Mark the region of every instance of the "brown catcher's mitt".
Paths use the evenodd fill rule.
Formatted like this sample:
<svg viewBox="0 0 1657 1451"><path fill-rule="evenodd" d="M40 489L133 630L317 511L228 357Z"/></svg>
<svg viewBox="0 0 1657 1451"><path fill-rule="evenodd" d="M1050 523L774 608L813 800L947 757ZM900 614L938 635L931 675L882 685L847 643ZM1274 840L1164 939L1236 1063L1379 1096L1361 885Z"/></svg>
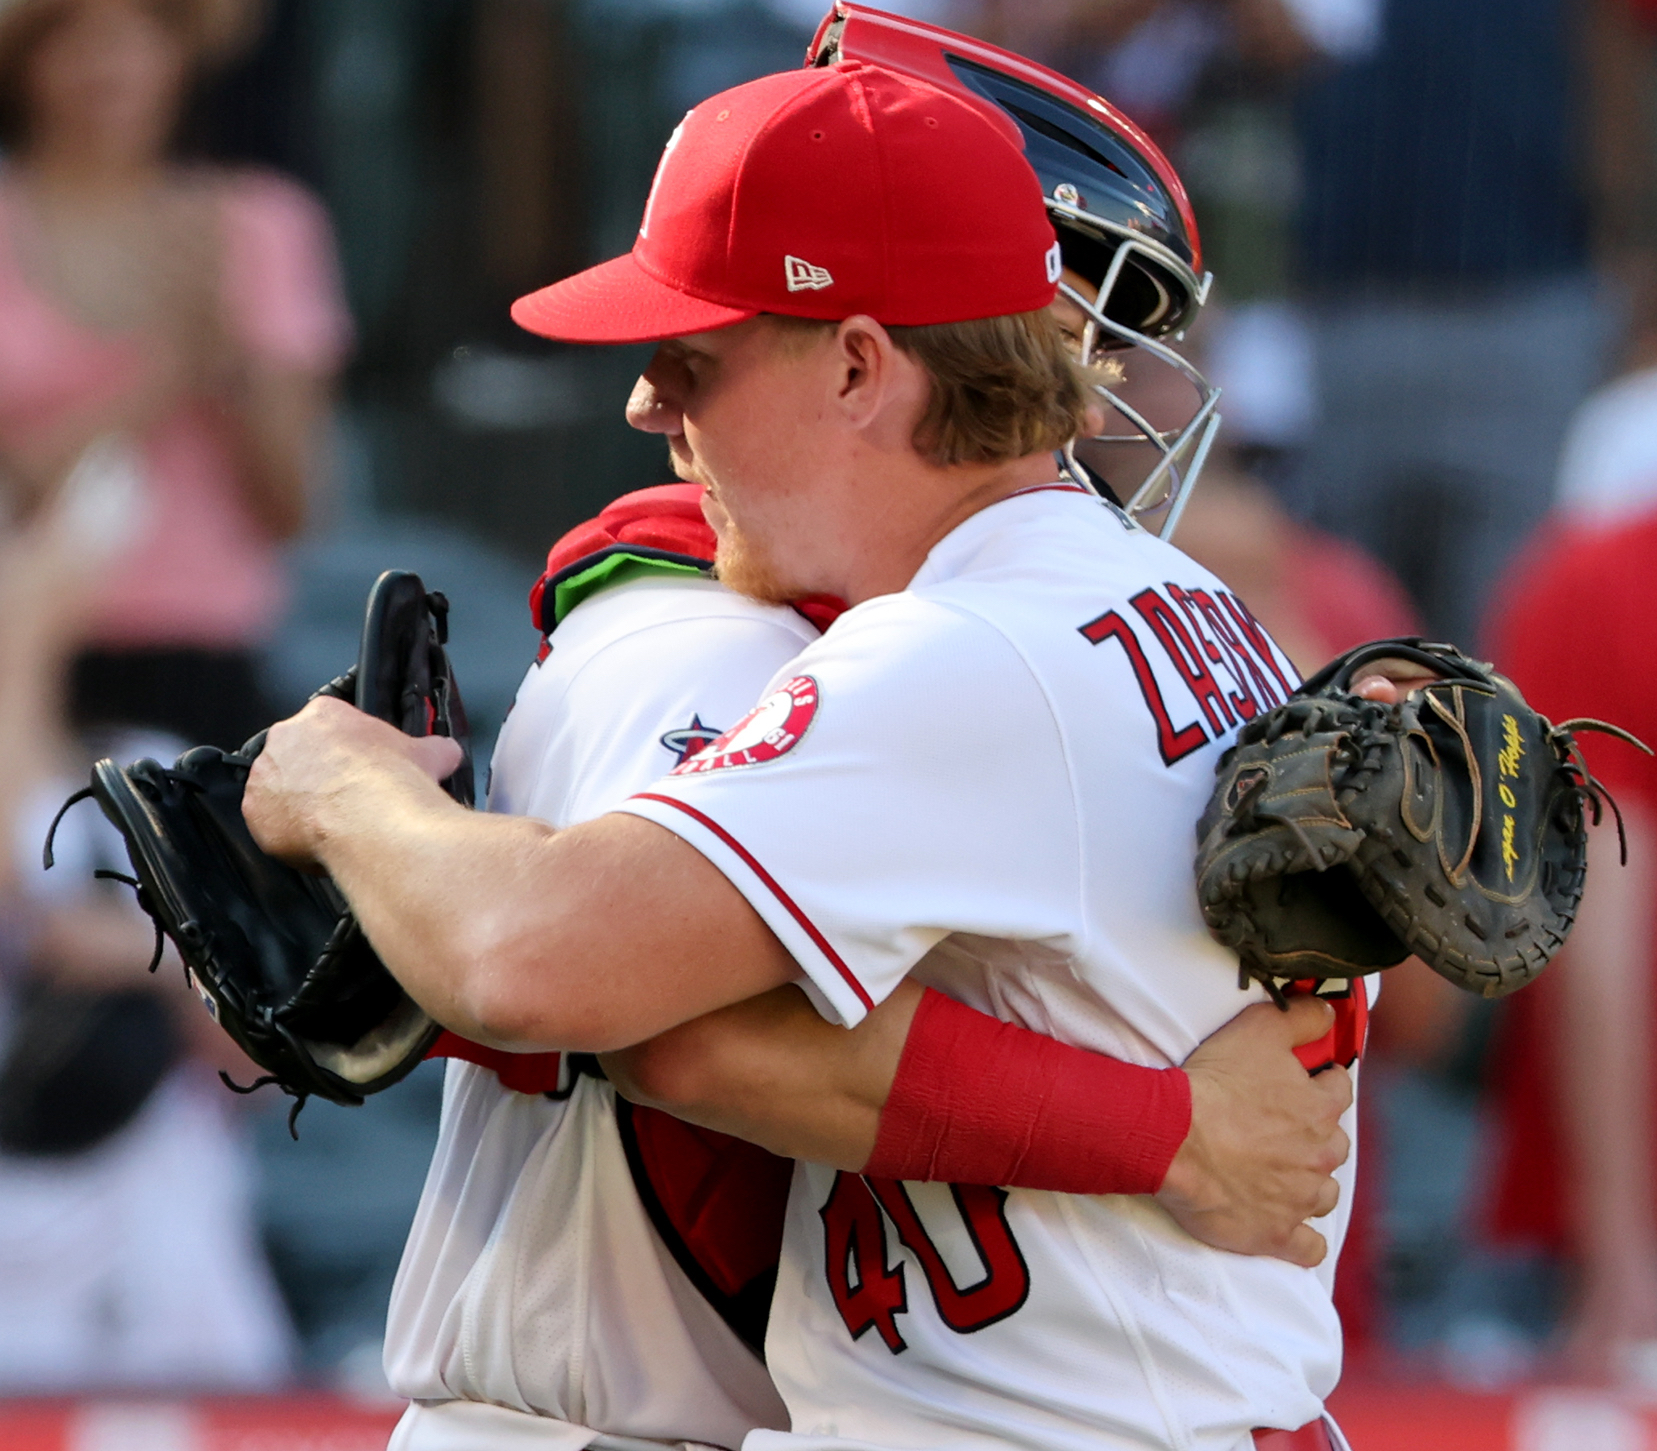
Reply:
<svg viewBox="0 0 1657 1451"><path fill-rule="evenodd" d="M1219 764L1217 788L1198 826L1197 883L1203 914L1212 934L1240 955L1243 980L1258 979L1277 997L1284 980L1354 977L1399 963L1412 952L1457 985L1487 997L1499 997L1533 980L1562 944L1574 920L1586 875L1585 803L1597 824L1606 795L1590 774L1571 733L1584 728L1606 731L1648 749L1614 725L1582 720L1553 725L1530 708L1511 681L1448 646L1413 639L1378 641L1348 652L1311 678L1282 706L1249 722ZM1394 706L1350 694L1364 667L1383 659L1406 659L1439 679Z"/></svg>

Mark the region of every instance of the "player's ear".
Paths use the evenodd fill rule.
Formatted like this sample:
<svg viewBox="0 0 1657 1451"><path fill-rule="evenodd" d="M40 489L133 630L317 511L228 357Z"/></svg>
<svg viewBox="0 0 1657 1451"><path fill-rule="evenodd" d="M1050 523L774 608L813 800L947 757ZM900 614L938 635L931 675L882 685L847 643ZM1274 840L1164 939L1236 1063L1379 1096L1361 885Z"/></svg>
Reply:
<svg viewBox="0 0 1657 1451"><path fill-rule="evenodd" d="M882 324L863 314L842 320L836 332L837 363L835 403L848 423L863 432L877 427L897 415L902 415L906 437L910 418L925 401L925 382L918 363L900 350Z"/></svg>
<svg viewBox="0 0 1657 1451"><path fill-rule="evenodd" d="M890 348L890 337L879 323L865 315L855 315L842 321L836 331L836 395L842 406L855 413L865 408L876 394L888 367L883 346Z"/></svg>

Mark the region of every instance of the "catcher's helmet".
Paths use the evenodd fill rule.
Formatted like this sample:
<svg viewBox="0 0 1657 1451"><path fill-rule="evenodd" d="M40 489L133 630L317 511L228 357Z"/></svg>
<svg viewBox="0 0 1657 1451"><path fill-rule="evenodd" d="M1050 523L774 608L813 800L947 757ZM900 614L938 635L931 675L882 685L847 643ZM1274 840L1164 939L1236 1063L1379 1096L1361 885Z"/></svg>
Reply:
<svg viewBox="0 0 1657 1451"><path fill-rule="evenodd" d="M1203 306L1211 278L1201 271L1201 250L1194 216L1180 180L1153 142L1109 102L1056 72L994 46L933 25L884 13L849 0L837 0L808 49L807 66L829 66L845 60L868 61L911 75L997 110L1015 124L1040 182L1066 267L1094 284L1098 296L1091 300L1066 281L1061 289L1089 318L1082 344L1084 362L1105 351L1136 346L1174 368L1190 382L1197 399L1191 418L1180 428L1160 431L1107 385L1098 390L1133 431L1100 435L1102 441L1151 442L1163 456L1126 505L1131 515L1160 510L1159 533L1170 535L1217 431L1219 391L1163 339L1178 336ZM1088 475L1070 459L1079 479Z"/></svg>

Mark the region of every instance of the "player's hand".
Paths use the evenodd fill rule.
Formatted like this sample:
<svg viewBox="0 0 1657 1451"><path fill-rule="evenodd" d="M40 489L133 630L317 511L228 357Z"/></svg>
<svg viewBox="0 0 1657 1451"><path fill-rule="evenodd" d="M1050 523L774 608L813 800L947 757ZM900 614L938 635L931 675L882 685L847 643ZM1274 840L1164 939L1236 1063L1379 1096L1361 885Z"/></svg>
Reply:
<svg viewBox="0 0 1657 1451"><path fill-rule="evenodd" d="M1333 1020L1333 1009L1315 997L1293 999L1286 1013L1267 1003L1251 1006L1200 1045L1183 1066L1192 1084L1191 1130L1156 1197L1188 1234L1216 1248L1278 1258L1309 1268L1323 1261L1327 1242L1305 1222L1332 1211L1340 1193L1331 1173L1347 1159L1351 1143L1338 1121L1354 1098L1350 1074L1338 1066L1311 1077L1291 1050L1325 1035Z"/></svg>
<svg viewBox="0 0 1657 1451"><path fill-rule="evenodd" d="M1372 662L1362 667L1363 673L1353 682L1353 693L1361 698L1389 705L1397 704L1409 695L1441 678L1425 670L1418 662L1394 658L1387 658Z"/></svg>
<svg viewBox="0 0 1657 1451"><path fill-rule="evenodd" d="M297 715L270 728L265 747L251 769L243 800L243 814L256 843L269 854L299 866L314 865L320 858L324 843L331 830L348 829L351 813L364 799L363 787L387 776L424 778L434 783L453 773L463 757L459 745L445 737L414 738L340 700L324 697L313 700Z"/></svg>

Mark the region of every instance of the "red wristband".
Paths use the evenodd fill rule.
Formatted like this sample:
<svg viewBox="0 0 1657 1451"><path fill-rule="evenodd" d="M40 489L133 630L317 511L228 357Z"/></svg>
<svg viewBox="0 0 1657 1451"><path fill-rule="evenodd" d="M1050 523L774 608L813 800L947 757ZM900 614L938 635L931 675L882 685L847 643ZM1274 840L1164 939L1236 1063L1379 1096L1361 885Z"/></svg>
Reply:
<svg viewBox="0 0 1657 1451"><path fill-rule="evenodd" d="M1133 1066L994 1019L929 989L917 1010L881 1120L876 1147L863 1172L874 1177L1016 1187L1084 1194L1154 1194L1190 1128L1191 1088L1184 1072Z"/></svg>

